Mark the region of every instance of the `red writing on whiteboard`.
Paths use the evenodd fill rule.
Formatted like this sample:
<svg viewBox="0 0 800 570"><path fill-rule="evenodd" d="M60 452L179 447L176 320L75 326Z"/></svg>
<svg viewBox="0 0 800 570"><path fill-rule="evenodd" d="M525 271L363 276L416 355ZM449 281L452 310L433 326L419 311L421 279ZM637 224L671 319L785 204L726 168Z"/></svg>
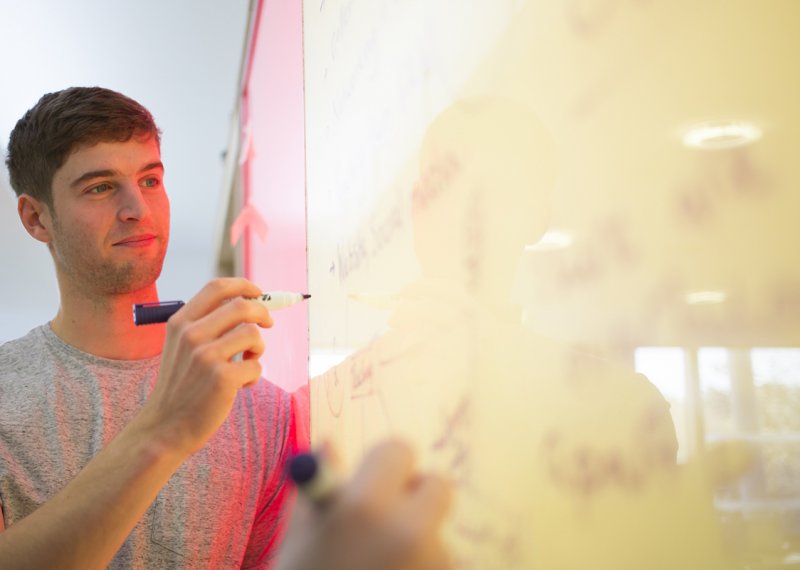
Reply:
<svg viewBox="0 0 800 570"><path fill-rule="evenodd" d="M639 262L640 253L629 233L628 221L618 215L611 215L599 223L582 244L577 244L561 263L557 271L557 285L562 289L586 285L601 279L615 268L631 267Z"/></svg>
<svg viewBox="0 0 800 570"><path fill-rule="evenodd" d="M374 374L374 367L371 355L367 349L363 353L352 358L349 363L349 373L351 380L352 393L351 394L351 399L356 399L371 396L374 392L373 382Z"/></svg>
<svg viewBox="0 0 800 570"><path fill-rule="evenodd" d="M706 223L719 213L726 201L739 198L759 198L767 195L770 188L770 180L763 170L757 166L746 149L740 149L724 157L720 163L713 163L702 170L698 170L694 176L680 185L677 192L676 209L679 217L697 226Z"/></svg>
<svg viewBox="0 0 800 570"><path fill-rule="evenodd" d="M469 478L469 456L468 431L470 424L470 404L466 397L462 397L452 412L444 414L444 423L441 434L432 444L432 450L440 456L444 456L446 460L445 468L454 482L460 485L465 485Z"/></svg>
<svg viewBox="0 0 800 570"><path fill-rule="evenodd" d="M433 161L423 172L420 179L414 186L412 192L412 206L415 213L423 211L428 207L430 203L438 197L446 190L450 183L461 168L461 164L456 156L450 153L447 153Z"/></svg>
<svg viewBox="0 0 800 570"><path fill-rule="evenodd" d="M630 425L629 440L614 443L586 441L571 441L570 434L563 430L553 429L543 438L542 449L546 467L551 481L563 490L587 497L611 487L635 490L642 488L650 477L660 471L675 467L675 444L670 435L666 407L659 404L646 409L640 420Z"/></svg>

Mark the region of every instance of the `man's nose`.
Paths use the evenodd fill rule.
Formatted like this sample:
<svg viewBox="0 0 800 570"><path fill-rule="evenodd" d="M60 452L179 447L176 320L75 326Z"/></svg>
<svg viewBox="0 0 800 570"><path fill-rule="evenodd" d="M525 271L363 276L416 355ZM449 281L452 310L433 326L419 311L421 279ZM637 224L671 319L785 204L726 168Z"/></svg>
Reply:
<svg viewBox="0 0 800 570"><path fill-rule="evenodd" d="M122 221L128 221L141 220L147 217L150 213L150 208L142 192L142 189L135 183L127 183L123 185L123 190L120 194L119 217Z"/></svg>

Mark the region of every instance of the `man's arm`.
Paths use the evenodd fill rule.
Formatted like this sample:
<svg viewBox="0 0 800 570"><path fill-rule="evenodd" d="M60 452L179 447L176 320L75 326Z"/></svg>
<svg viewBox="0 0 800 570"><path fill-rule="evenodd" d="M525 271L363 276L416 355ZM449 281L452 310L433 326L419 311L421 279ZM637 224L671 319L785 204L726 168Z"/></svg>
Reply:
<svg viewBox="0 0 800 570"><path fill-rule="evenodd" d="M157 442L152 433L137 417L61 491L31 514L0 534L0 558L3 568L101 568L106 566L159 491L183 460L181 453Z"/></svg>
<svg viewBox="0 0 800 570"><path fill-rule="evenodd" d="M257 358L264 350L259 328L273 325L269 313L262 305L237 298L258 296L261 290L245 279L219 279L211 282L170 319L157 383L152 394L135 418L57 494L31 514L0 533L0 558L4 569L27 568L104 568L168 480L186 458L204 445L226 418L239 389L257 380L262 372ZM242 360L232 361L238 353L245 353Z"/></svg>

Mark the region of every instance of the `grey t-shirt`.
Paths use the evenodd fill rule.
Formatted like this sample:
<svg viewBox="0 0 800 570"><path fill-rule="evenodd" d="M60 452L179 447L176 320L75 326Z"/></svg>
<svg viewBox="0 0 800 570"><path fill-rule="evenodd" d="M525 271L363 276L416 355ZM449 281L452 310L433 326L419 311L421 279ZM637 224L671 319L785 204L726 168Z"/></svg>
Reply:
<svg viewBox="0 0 800 570"><path fill-rule="evenodd" d="M228 418L203 449L191 456L168 482L113 559L110 568L268 568L283 531L283 521L292 494L285 482L284 462L294 450L296 434L289 395L263 379L252 387L241 389ZM0 345L0 505L7 529L62 489L136 414L152 389L158 374L160 357L129 361L108 360L87 354L61 341L46 324L30 331L26 336Z"/></svg>

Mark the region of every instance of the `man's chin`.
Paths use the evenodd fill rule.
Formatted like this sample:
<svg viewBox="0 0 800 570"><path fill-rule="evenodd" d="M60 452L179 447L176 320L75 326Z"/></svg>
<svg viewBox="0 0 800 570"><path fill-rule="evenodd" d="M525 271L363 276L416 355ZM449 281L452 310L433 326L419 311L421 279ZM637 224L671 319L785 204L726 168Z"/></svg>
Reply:
<svg viewBox="0 0 800 570"><path fill-rule="evenodd" d="M116 272L115 278L108 280L106 290L112 294L131 294L140 291L144 291L154 286L161 273L162 269L161 264L156 267L150 267L148 271L138 267L134 270Z"/></svg>

